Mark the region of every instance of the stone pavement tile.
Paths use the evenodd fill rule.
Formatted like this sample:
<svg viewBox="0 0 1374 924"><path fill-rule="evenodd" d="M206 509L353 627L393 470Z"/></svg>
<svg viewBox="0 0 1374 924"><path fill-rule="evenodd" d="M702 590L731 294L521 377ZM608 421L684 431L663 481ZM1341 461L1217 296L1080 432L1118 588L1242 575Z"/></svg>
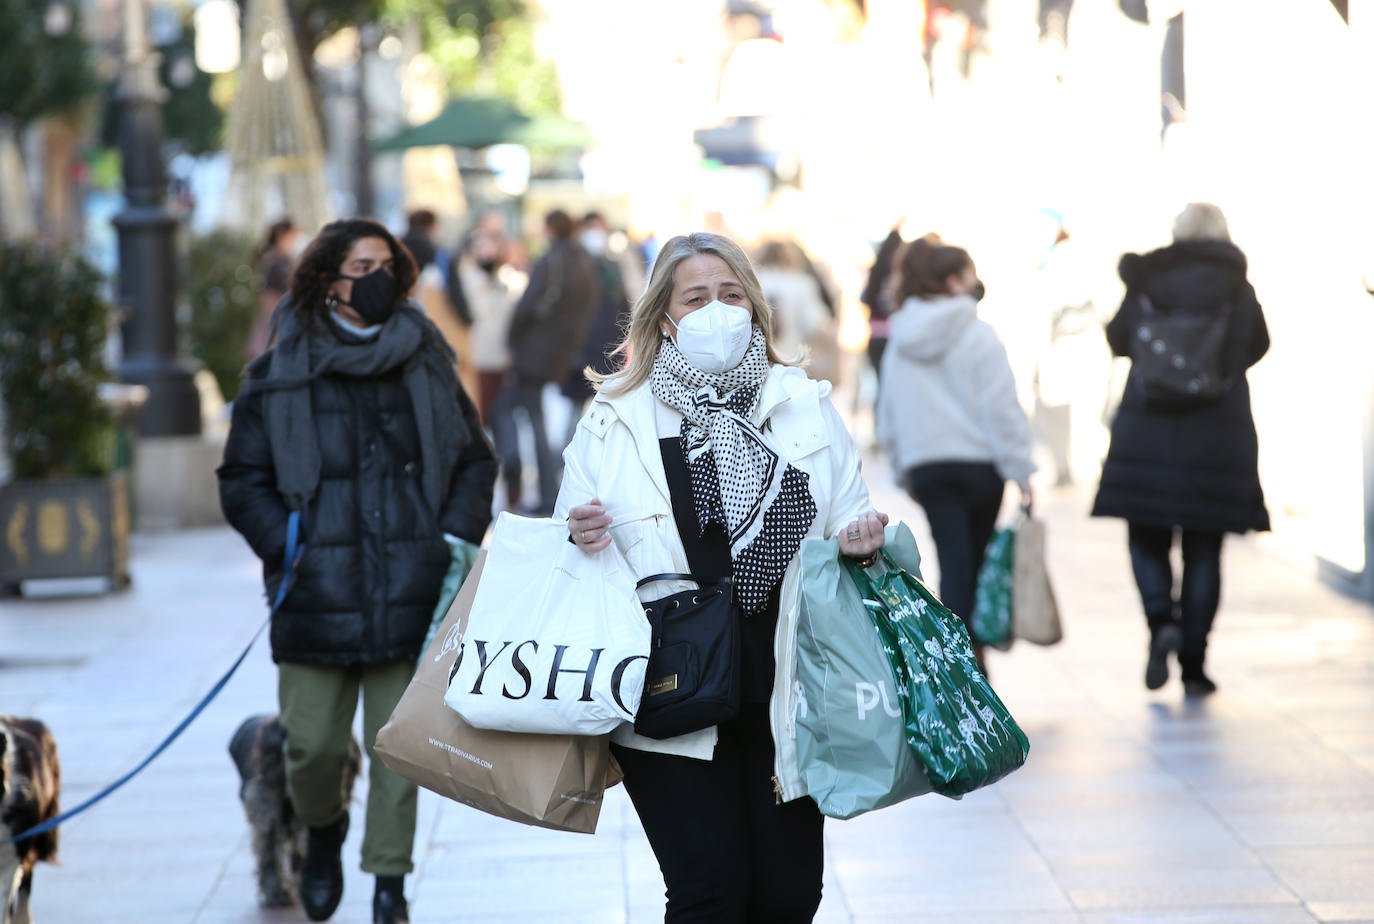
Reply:
<svg viewBox="0 0 1374 924"><path fill-rule="evenodd" d="M1295 789L1281 788L1270 785L1234 785L1198 787L1198 795L1226 820L1233 814L1282 813L1300 811L1330 811L1337 812L1374 810L1374 785L1361 781L1360 774L1352 774L1350 780L1338 784Z"/></svg>
<svg viewBox="0 0 1374 924"><path fill-rule="evenodd" d="M1166 871L1147 867L1124 868L1056 869L1056 878L1066 889L1074 906L1083 911L1107 908L1169 906L1201 907L1234 904L1294 903L1300 899L1264 868L1210 868L1204 867L1174 867Z"/></svg>
<svg viewBox="0 0 1374 924"><path fill-rule="evenodd" d="M853 918L854 924L1082 924L1083 919L1078 913L1070 911L1056 912L1032 912L1020 911L1009 913L979 911L975 917L965 912L952 913L939 911L927 912L920 910L919 902L910 910L896 914L860 915Z"/></svg>
<svg viewBox="0 0 1374 924"><path fill-rule="evenodd" d="M848 888L846 895L848 907L855 917L904 914L918 908L925 912L959 916L968 921L980 921L983 914L998 913L1006 915L1073 911L1072 907L1064 893L1048 876L1036 881L1017 880L1009 884L1004 877L968 874L953 881L946 880L943 889L927 884L922 888L901 877L868 879Z"/></svg>
<svg viewBox="0 0 1374 924"><path fill-rule="evenodd" d="M1269 868L1306 902L1352 901L1374 901L1374 846L1349 847L1263 848L1258 851Z"/></svg>
<svg viewBox="0 0 1374 924"><path fill-rule="evenodd" d="M627 920L623 910L593 910L565 914L543 911L533 916L521 916L517 914L489 913L478 913L465 908L459 903L440 905L422 901L410 903L411 919L419 924L433 922L445 924L528 924L620 924ZM657 921L661 924L663 917L660 907L657 911ZM650 920L653 918L638 918L630 917L630 921Z"/></svg>
<svg viewBox="0 0 1374 924"><path fill-rule="evenodd" d="M1309 902L1309 908L1319 921L1326 922L1347 922L1345 923L1374 920L1374 901L1330 901L1328 902Z"/></svg>
<svg viewBox="0 0 1374 924"><path fill-rule="evenodd" d="M1233 813L1226 815L1226 821L1242 839L1253 846L1361 846L1374 845L1374 810L1351 810L1347 811L1305 811L1250 813Z"/></svg>
<svg viewBox="0 0 1374 924"><path fill-rule="evenodd" d="M1220 907L1185 907L1175 908L1139 907L1084 912L1082 919L1083 924L1312 924L1319 919L1297 904L1284 905L1239 905Z"/></svg>
<svg viewBox="0 0 1374 924"><path fill-rule="evenodd" d="M1266 864L1253 850L1238 843L1222 848L1212 845L1195 845L1167 843L1148 847L1095 847L1075 846L1043 850L1043 858L1059 875L1071 875L1079 871L1099 870L1109 875L1116 870L1150 869L1164 876L1177 869L1188 870L1199 868L1216 869L1260 869Z"/></svg>

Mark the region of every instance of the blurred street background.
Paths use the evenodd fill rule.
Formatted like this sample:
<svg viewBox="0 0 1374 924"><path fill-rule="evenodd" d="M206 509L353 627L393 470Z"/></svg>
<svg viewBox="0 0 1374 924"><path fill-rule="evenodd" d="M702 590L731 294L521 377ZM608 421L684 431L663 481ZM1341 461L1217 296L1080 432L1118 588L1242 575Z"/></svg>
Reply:
<svg viewBox="0 0 1374 924"><path fill-rule="evenodd" d="M830 824L824 920L1209 922L1374 921L1374 179L1374 0L296 0L0 0L0 713L44 718L60 742L68 806L129 767L219 675L265 613L256 558L221 518L215 478L243 365L267 343L267 319L302 246L330 219L369 214L397 232L423 265L416 295L456 348L465 385L484 409L508 364L478 333L472 318L505 319L547 245L545 214L565 209L627 308L639 294L660 243L691 230L722 231L751 250L770 300L812 354L811 375L831 380L882 509L929 534L877 451L870 338L882 329L860 297L883 238L934 233L969 250L988 291L978 311L1002 336L1038 441L1036 477L1068 639L1059 648L993 655L992 678L1032 739L1032 762L1005 783L955 804L927 797L855 822ZM1173 216L1192 200L1221 206L1263 307L1274 346L1249 375L1271 533L1231 540L1213 667L1222 691L1204 706L1140 688L1146 636L1120 523L1087 519L1126 362L1111 360L1101 328L1121 304L1120 254L1166 245ZM63 867L38 869L35 917L60 922L302 920L255 909L243 818L224 745L242 716L274 708L272 665L261 647L221 699L143 779L63 830ZM662 885L629 803L617 789L592 840L526 831L424 795L415 920L653 920ZM576 383L550 383L544 391L546 429L560 448L586 396ZM497 509L533 508L538 481L531 465L498 486ZM365 884L354 878L337 920L365 920ZM520 419L520 455L533 462L533 435Z"/></svg>

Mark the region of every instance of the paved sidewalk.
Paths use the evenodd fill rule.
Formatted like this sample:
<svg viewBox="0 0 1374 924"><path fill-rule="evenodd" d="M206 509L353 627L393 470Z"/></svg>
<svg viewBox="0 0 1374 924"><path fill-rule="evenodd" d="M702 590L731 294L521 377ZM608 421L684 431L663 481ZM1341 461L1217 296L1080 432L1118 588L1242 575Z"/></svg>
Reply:
<svg viewBox="0 0 1374 924"><path fill-rule="evenodd" d="M1051 560L1069 637L1052 650L1023 645L991 658L991 676L1033 743L1028 764L1006 781L957 802L931 795L847 822L827 822L827 883L819 922L966 922L996 924L1372 921L1374 915L1374 612L1327 590L1249 540L1227 540L1224 598L1209 666L1222 691L1206 702L1185 702L1176 679L1156 694L1142 688L1145 631L1129 573L1123 524L1086 519L1086 495L1046 494ZM64 804L72 806L127 769L161 739L228 665L265 615L256 562L235 533L222 529L135 538L132 591L103 598L0 602L0 712L42 717L54 730L63 757ZM274 709L275 673L262 640L223 694L167 753L124 791L62 828L61 866L37 870L33 911L41 924L305 921L300 911L266 913L256 909L248 837L225 744L243 716ZM560 834L503 822L422 792L417 870L407 883L415 922L661 921L662 881L622 787L610 792L596 836ZM339 924L370 921L371 880L356 869L361 825L356 823L346 845L348 882ZM925 534L921 517L875 464L871 480L883 509Z"/></svg>

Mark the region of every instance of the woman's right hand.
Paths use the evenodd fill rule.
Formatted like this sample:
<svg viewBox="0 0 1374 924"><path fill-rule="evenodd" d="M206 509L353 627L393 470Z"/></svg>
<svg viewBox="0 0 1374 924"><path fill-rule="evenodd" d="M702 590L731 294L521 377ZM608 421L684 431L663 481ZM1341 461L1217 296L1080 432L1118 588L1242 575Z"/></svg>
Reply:
<svg viewBox="0 0 1374 924"><path fill-rule="evenodd" d="M587 504L571 507L568 520L569 532L573 542L585 552L589 554L597 552L609 546L613 542L608 530L612 521L599 499L593 498Z"/></svg>

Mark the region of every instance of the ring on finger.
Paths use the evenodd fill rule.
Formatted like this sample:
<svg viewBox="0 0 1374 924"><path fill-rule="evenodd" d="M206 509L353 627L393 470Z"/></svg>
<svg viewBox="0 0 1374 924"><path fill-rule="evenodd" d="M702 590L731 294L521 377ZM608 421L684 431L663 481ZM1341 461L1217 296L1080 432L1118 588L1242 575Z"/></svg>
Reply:
<svg viewBox="0 0 1374 924"><path fill-rule="evenodd" d="M852 541L860 538L861 534L859 530L856 529L847 531L846 538Z"/></svg>
<svg viewBox="0 0 1374 924"><path fill-rule="evenodd" d="M587 542L587 529L580 529L580 535L583 542Z"/></svg>

